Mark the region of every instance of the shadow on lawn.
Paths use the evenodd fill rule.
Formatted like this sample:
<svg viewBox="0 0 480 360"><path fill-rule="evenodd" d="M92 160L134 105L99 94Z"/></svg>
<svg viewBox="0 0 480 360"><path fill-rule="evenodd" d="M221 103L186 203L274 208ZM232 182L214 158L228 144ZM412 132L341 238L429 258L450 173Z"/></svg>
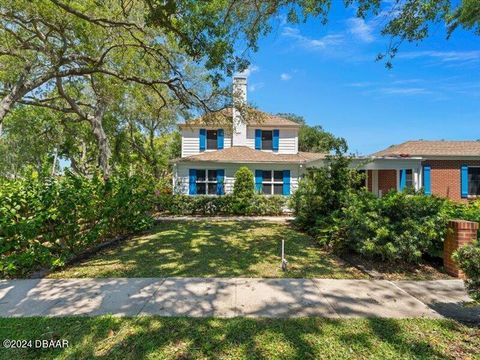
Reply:
<svg viewBox="0 0 480 360"><path fill-rule="evenodd" d="M451 337L457 340L463 337L462 332L473 332L453 322L436 322L429 325L421 320L411 322L386 319L371 319L348 321L315 318L293 319L231 319L227 320L213 319L163 318L148 317L124 318L102 317L104 318L19 319L12 329L19 336L19 329L24 327L23 338L36 338L43 327L51 330L40 338L61 338L69 340L70 348L51 350L20 350L9 354L11 358L41 358L62 357L75 359L80 358L111 358L134 359L150 357L176 359L219 358L237 359L242 358L269 359L273 358L294 359L346 358L428 358L445 359L457 356L464 358L475 356L475 343L468 349L464 343L449 344L449 340L441 335L447 331ZM431 331L438 334L435 339L429 338ZM28 326L29 322L36 325ZM10 319L1 321L14 321Z"/></svg>
<svg viewBox="0 0 480 360"><path fill-rule="evenodd" d="M201 277L233 277L237 276L254 277L309 277L316 276L343 277L350 271L340 265L336 258L322 251L313 239L285 225L250 221L243 222L168 222L156 226L149 235L131 239L115 248L102 251L88 260L66 269L74 272L77 268L79 276L112 277L169 277L178 276ZM280 272L280 248L282 239L286 240L287 257L291 265L287 273Z"/></svg>

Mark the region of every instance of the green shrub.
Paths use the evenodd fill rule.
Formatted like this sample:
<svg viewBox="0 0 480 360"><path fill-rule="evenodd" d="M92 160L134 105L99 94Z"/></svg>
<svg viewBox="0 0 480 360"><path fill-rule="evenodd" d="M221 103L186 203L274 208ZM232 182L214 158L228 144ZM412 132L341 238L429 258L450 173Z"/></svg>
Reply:
<svg viewBox="0 0 480 360"><path fill-rule="evenodd" d="M161 195L156 197L157 208L158 212L174 215L214 216L217 215L247 215L251 216L258 215L281 215L286 204L286 198L282 196L266 196L254 194L245 207L243 212L239 212L239 208L234 208L237 200L234 194L229 194L222 196L205 196L207 195L194 196L175 194L173 195Z"/></svg>
<svg viewBox="0 0 480 360"><path fill-rule="evenodd" d="M454 253L453 257L454 261L458 264L459 268L464 272L467 277L465 284L468 291L471 297L476 301L480 301L480 245L477 241L473 244L464 246L460 248Z"/></svg>
<svg viewBox="0 0 480 360"><path fill-rule="evenodd" d="M306 176L300 180L298 189L292 196L290 203L296 217L296 224L308 232L313 234L317 234L325 230L337 214L347 203L348 195L357 185L359 181L359 176L357 172L349 167L350 160L340 154L328 158L324 166L319 168L308 169Z"/></svg>
<svg viewBox="0 0 480 360"><path fill-rule="evenodd" d="M419 195L411 195L399 192L391 192L380 199L365 191L350 194L348 204L343 210L341 217L336 218L331 234L332 242L336 248L352 250L368 257L375 257L387 261L416 263L426 254L439 257L442 252L444 239L448 217L442 210L445 200L431 196Z"/></svg>
<svg viewBox="0 0 480 360"><path fill-rule="evenodd" d="M254 177L252 171L248 167L242 166L237 171L235 174L234 179L233 195L238 198L252 198L254 194Z"/></svg>
<svg viewBox="0 0 480 360"><path fill-rule="evenodd" d="M143 229L151 225L152 191L151 182L140 177L114 176L107 182L95 177L91 179L67 173L64 177L41 179L34 176L16 180L2 180L0 184L0 273L4 276L13 276L24 275L39 267L58 267L77 254L97 243L110 238Z"/></svg>
<svg viewBox="0 0 480 360"><path fill-rule="evenodd" d="M252 171L245 166L239 168L235 174L233 192L233 196L231 204L233 214L242 215L249 215L252 211L252 200L255 194L254 187L254 177Z"/></svg>

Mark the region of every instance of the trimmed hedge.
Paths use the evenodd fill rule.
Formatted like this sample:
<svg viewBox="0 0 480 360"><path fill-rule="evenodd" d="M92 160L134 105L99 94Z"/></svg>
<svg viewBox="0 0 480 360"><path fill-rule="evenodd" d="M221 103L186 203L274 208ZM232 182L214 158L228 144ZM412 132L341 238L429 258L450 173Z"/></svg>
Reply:
<svg viewBox="0 0 480 360"><path fill-rule="evenodd" d="M151 211L152 207L153 184L138 176L115 176L106 182L96 177L91 179L67 173L64 177L42 179L35 177L13 180L0 180L0 275L5 276L22 276L41 267L53 268L62 266L71 258L96 244L113 237L126 234L149 227L152 223Z"/></svg>
<svg viewBox="0 0 480 360"><path fill-rule="evenodd" d="M227 215L245 215L249 216L272 215L281 215L288 199L282 196L267 196L255 194L249 201L248 206L242 207L236 206L236 203L239 199L231 193L223 196L208 196L204 195L194 196L176 194L174 195L160 195L156 197L157 210L162 213L173 215L193 215L204 216ZM243 204L243 197L241 200Z"/></svg>

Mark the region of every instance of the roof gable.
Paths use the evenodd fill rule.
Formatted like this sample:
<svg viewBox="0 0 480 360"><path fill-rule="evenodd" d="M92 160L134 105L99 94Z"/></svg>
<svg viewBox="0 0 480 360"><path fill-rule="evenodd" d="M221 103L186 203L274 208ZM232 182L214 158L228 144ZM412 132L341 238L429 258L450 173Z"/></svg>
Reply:
<svg viewBox="0 0 480 360"><path fill-rule="evenodd" d="M300 124L291 120L264 112L253 108L248 108L245 115L247 123L247 126L274 127L286 127L297 128L301 126ZM215 112L209 113L199 118L186 121L186 123L178 125L181 127L218 126L232 126L233 108L228 108Z"/></svg>

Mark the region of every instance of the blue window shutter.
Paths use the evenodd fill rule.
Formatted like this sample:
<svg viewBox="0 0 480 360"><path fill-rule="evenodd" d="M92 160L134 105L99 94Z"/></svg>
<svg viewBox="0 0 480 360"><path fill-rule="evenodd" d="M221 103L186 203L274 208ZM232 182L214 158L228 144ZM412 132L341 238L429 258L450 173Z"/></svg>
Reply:
<svg viewBox="0 0 480 360"><path fill-rule="evenodd" d="M196 169L189 169L189 194L192 195L196 195L197 193L196 179L197 179L196 173Z"/></svg>
<svg viewBox="0 0 480 360"><path fill-rule="evenodd" d="M220 150L224 149L224 130L222 129L218 129L217 132L217 149Z"/></svg>
<svg viewBox="0 0 480 360"><path fill-rule="evenodd" d="M255 149L257 150L261 150L262 146L262 133L261 129L255 129Z"/></svg>
<svg viewBox="0 0 480 360"><path fill-rule="evenodd" d="M206 147L206 129L200 129L199 134L199 143L200 151L205 151Z"/></svg>
<svg viewBox="0 0 480 360"><path fill-rule="evenodd" d="M424 190L424 194L429 195L431 195L431 169L430 165L425 165L423 168L423 182L424 182L423 186Z"/></svg>
<svg viewBox="0 0 480 360"><path fill-rule="evenodd" d="M406 185L406 171L405 169L401 169L400 172L400 191L403 191L405 189Z"/></svg>
<svg viewBox="0 0 480 360"><path fill-rule="evenodd" d="M274 151L278 151L279 149L279 129L275 129L274 128L273 133L272 150Z"/></svg>
<svg viewBox="0 0 480 360"><path fill-rule="evenodd" d="M217 195L224 195L224 169L217 169Z"/></svg>
<svg viewBox="0 0 480 360"><path fill-rule="evenodd" d="M461 168L461 197L463 198L467 198L468 196L468 166L464 165L462 165Z"/></svg>
<svg viewBox="0 0 480 360"><path fill-rule="evenodd" d="M283 195L290 195L290 170L284 170L283 173Z"/></svg>
<svg viewBox="0 0 480 360"><path fill-rule="evenodd" d="M262 191L263 173L263 170L255 170L255 191L259 193L263 192Z"/></svg>

